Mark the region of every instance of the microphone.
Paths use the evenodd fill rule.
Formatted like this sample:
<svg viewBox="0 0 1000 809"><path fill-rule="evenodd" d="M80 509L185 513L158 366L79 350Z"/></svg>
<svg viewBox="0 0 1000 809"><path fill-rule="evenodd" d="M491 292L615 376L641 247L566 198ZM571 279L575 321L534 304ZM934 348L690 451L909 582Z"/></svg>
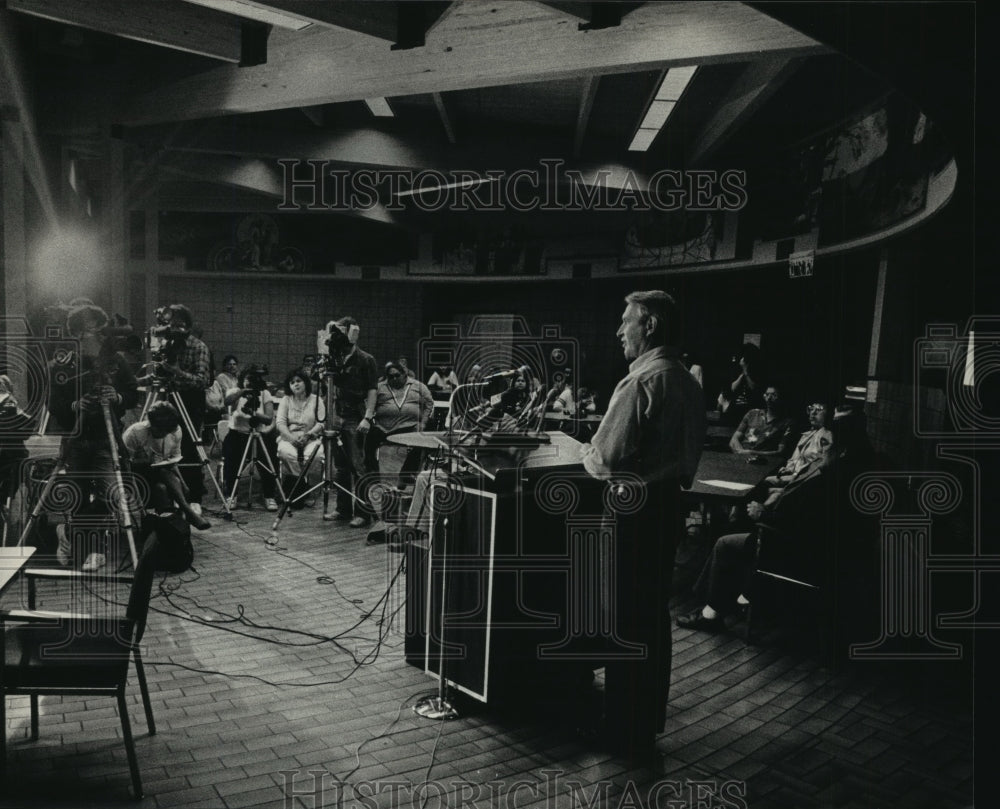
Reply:
<svg viewBox="0 0 1000 809"><path fill-rule="evenodd" d="M497 379L507 378L530 372L530 368L523 365L516 369L499 372L482 377L482 382L488 382Z"/></svg>

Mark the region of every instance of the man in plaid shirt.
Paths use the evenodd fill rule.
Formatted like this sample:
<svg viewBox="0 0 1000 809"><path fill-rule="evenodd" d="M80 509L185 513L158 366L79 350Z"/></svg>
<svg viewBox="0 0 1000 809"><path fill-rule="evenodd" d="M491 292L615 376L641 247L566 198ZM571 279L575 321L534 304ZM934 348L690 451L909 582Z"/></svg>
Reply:
<svg viewBox="0 0 1000 809"><path fill-rule="evenodd" d="M171 329L187 332L187 337L175 363L161 363L161 371L170 378L174 388L178 391L194 427L195 436L189 435L187 429L183 429L181 475L189 491L189 501L196 514L201 515L201 501L205 493L204 472L193 439L201 436L205 413L205 390L211 385L210 352L205 343L190 333L193 322L192 314L185 305L175 304L169 307Z"/></svg>

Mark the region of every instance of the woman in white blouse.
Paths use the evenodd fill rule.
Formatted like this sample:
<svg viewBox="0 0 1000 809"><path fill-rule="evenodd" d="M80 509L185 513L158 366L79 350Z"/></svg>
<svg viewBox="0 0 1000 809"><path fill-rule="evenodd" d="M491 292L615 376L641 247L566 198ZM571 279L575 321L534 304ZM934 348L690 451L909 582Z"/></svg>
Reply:
<svg viewBox="0 0 1000 809"><path fill-rule="evenodd" d="M295 369L288 374L284 383L285 395L279 402L276 421L279 435L278 455L283 468L289 475L300 476L304 463L318 446L316 457L310 469L310 478L315 479L321 476L324 468L324 455L321 439L326 413L324 404L313 392L310 377L300 369Z"/></svg>

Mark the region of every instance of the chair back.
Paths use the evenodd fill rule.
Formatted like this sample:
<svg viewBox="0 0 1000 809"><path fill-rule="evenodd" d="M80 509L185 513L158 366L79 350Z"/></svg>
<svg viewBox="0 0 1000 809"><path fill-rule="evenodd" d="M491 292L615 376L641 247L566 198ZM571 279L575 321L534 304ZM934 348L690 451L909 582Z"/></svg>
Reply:
<svg viewBox="0 0 1000 809"><path fill-rule="evenodd" d="M155 531L148 535L139 554L138 562L134 572L133 583L129 598L126 614L126 618L132 623L135 629L134 643L140 643L145 630L148 614L152 583L155 576L156 560L159 553L159 540Z"/></svg>

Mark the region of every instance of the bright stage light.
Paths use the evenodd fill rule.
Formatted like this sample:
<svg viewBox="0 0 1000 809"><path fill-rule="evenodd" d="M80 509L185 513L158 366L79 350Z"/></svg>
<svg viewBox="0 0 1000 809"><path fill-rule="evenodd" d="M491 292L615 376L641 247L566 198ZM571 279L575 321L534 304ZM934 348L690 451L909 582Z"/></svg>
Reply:
<svg viewBox="0 0 1000 809"><path fill-rule="evenodd" d="M46 298L66 301L79 296L92 296L106 285L106 257L97 234L89 230L76 227L59 227L39 239L29 255L29 274L37 292Z"/></svg>

